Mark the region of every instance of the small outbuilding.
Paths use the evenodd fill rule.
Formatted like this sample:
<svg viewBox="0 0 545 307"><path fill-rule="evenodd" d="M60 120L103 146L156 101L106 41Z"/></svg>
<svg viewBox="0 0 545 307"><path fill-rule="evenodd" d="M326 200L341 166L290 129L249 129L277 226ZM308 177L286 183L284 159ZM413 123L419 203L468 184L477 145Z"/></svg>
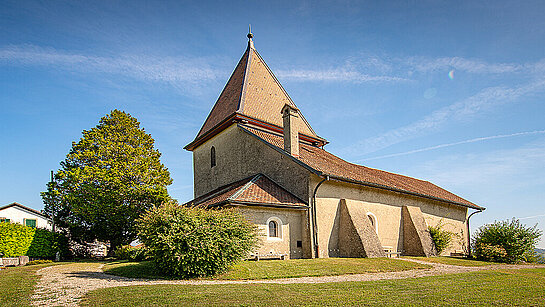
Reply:
<svg viewBox="0 0 545 307"><path fill-rule="evenodd" d="M41 228L51 230L52 228L52 222L50 218L46 215L36 210L20 204L14 201L13 203L0 207L0 222L6 222L17 223L36 228Z"/></svg>

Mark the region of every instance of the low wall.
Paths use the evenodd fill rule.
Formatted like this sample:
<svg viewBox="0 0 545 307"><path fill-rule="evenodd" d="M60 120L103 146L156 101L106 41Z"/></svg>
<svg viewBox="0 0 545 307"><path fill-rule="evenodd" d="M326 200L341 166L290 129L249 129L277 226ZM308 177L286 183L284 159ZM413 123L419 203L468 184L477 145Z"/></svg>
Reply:
<svg viewBox="0 0 545 307"><path fill-rule="evenodd" d="M19 266L26 265L30 260L28 256L18 256L20 257L1 258L0 259L0 266Z"/></svg>

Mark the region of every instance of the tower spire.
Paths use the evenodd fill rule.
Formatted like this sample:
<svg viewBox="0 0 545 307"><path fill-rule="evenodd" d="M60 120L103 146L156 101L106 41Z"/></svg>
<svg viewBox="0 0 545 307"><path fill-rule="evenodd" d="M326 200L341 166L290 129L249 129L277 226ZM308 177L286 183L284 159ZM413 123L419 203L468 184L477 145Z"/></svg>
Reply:
<svg viewBox="0 0 545 307"><path fill-rule="evenodd" d="M247 35L247 36L249 40L248 39L248 44L249 48L254 49L255 49L254 46L253 39L253 35L251 31L251 23L249 26L249 31Z"/></svg>

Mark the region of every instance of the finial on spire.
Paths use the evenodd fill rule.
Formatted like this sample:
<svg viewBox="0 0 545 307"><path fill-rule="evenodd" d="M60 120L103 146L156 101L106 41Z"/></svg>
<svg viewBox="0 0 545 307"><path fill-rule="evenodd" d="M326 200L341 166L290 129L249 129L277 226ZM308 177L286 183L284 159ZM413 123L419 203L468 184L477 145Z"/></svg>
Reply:
<svg viewBox="0 0 545 307"><path fill-rule="evenodd" d="M248 42L249 48L255 49L254 48L254 46L252 38L253 38L253 35L251 31L251 23L249 26L249 34L248 32L247 36L249 40Z"/></svg>

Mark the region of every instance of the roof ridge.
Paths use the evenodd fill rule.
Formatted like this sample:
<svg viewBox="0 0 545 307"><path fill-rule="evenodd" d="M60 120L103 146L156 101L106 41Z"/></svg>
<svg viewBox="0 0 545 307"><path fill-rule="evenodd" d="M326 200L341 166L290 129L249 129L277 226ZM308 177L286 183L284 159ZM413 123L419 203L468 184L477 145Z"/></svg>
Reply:
<svg viewBox="0 0 545 307"><path fill-rule="evenodd" d="M246 66L243 72L243 79L242 83L241 92L237 108L235 112L237 113L241 112L243 113L244 104L246 95L248 79L248 73L251 63L252 58L252 54L251 50L252 50L250 43L249 42L247 49L246 54L247 52Z"/></svg>
<svg viewBox="0 0 545 307"><path fill-rule="evenodd" d="M229 200L227 201L236 199L241 194L245 191L254 183L261 177L261 174L256 174L258 175L254 175L254 177L248 182L245 185L238 189L238 191L231 196L226 199Z"/></svg>
<svg viewBox="0 0 545 307"><path fill-rule="evenodd" d="M279 81L276 76L272 71L256 49L254 47L253 51L254 50L256 54L270 74L273 78L273 79L278 85L282 91L293 105L299 109L290 96ZM315 136L317 136L316 132L315 132L302 113L303 112L298 112L300 116L300 117L309 129L314 135Z"/></svg>

